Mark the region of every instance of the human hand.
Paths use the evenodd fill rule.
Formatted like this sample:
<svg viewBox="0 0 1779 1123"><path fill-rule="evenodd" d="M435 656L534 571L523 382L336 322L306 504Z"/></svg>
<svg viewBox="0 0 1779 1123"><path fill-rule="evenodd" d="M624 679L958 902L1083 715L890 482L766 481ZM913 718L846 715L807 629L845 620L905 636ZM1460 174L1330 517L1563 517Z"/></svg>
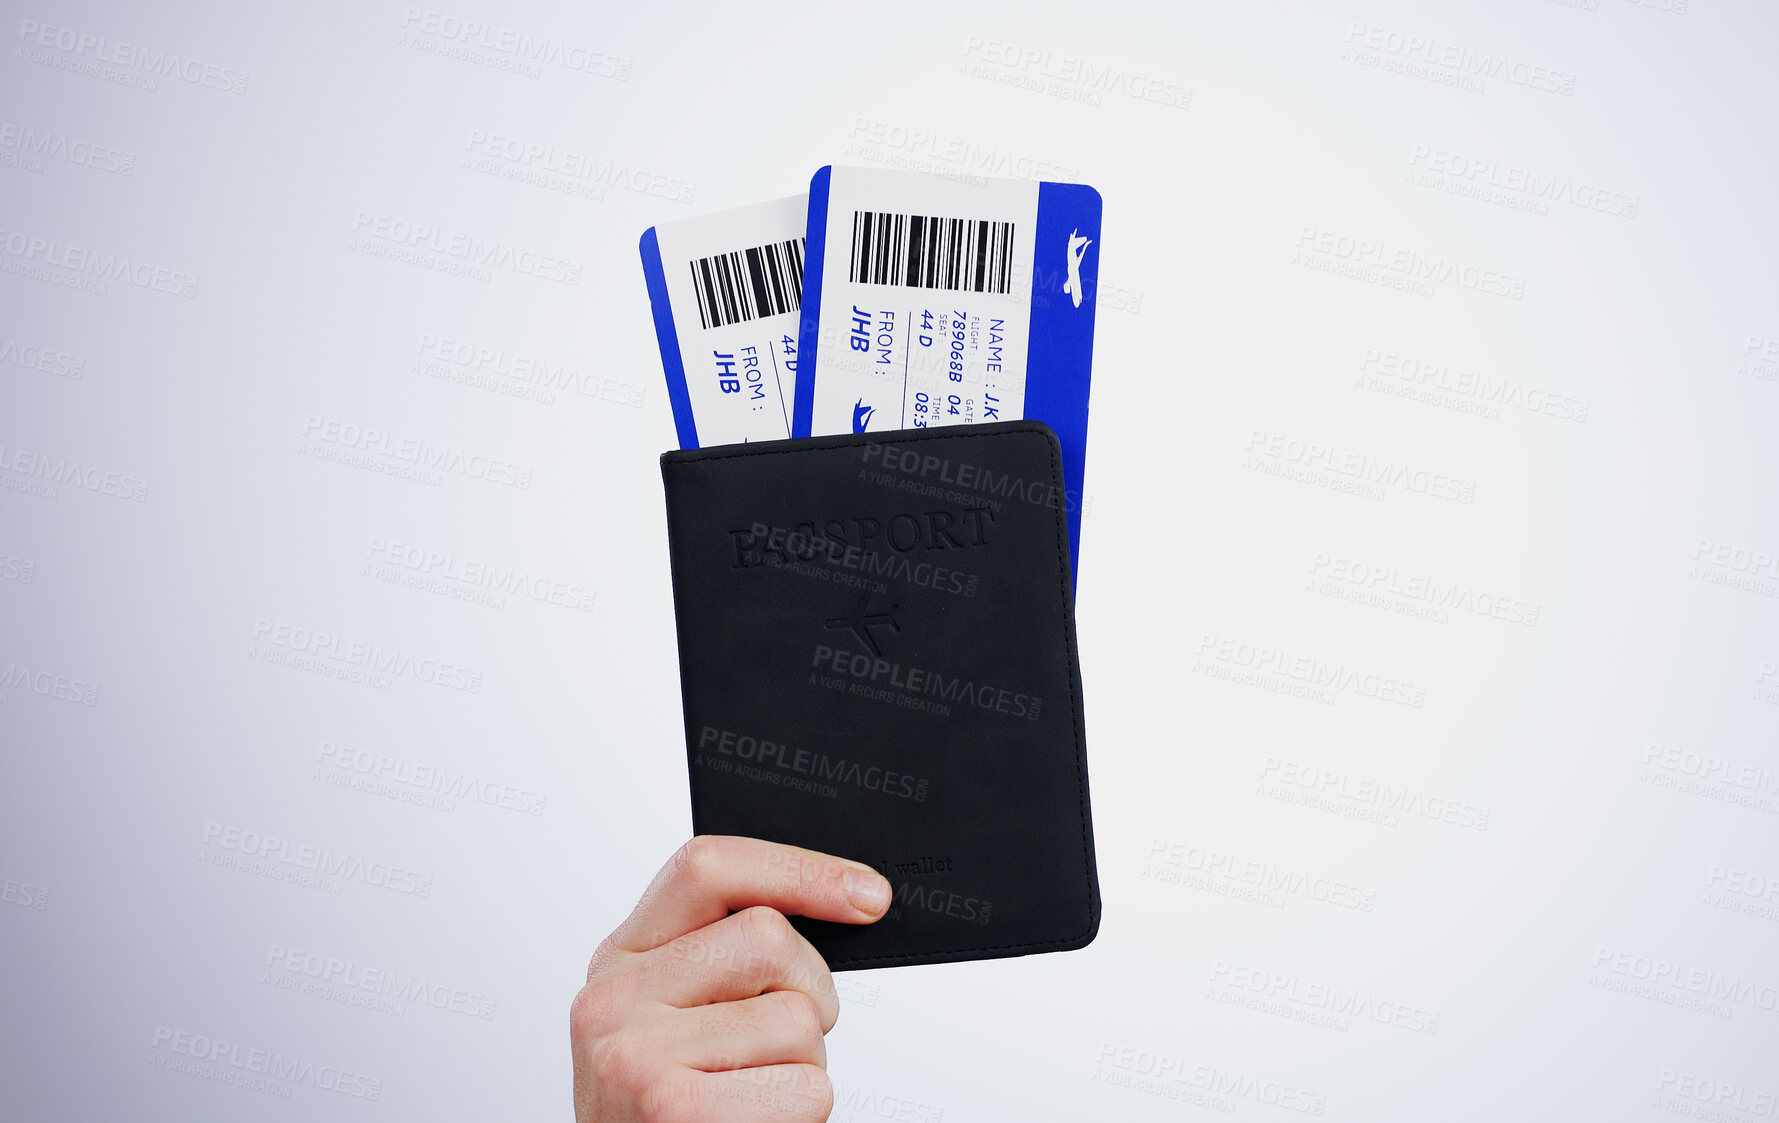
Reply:
<svg viewBox="0 0 1779 1123"><path fill-rule="evenodd" d="M839 1017L832 975L817 950L785 919L788 914L850 924L879 920L890 903L890 883L867 865L818 852L747 837L706 835L691 838L658 873L629 917L599 945L570 1013L577 1123L674 1123L678 1121L827 1120L833 1105L823 1038Z"/></svg>

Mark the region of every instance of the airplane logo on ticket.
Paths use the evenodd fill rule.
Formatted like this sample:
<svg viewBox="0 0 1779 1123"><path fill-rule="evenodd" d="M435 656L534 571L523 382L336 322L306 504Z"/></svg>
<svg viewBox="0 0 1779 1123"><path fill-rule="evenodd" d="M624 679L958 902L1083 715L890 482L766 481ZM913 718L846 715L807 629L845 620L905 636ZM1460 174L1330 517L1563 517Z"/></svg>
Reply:
<svg viewBox="0 0 1779 1123"><path fill-rule="evenodd" d="M1079 236L1078 231L1072 230L1068 242L1067 278L1063 287L1063 291L1070 294L1075 307L1080 307L1083 299L1082 285L1079 271L1082 258L1091 239Z"/></svg>

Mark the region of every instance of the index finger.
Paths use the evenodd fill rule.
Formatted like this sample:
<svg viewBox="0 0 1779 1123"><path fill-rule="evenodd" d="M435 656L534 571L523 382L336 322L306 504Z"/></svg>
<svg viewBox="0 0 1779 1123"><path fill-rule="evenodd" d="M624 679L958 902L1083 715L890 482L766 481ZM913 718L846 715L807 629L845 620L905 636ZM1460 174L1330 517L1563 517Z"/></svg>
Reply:
<svg viewBox="0 0 1779 1123"><path fill-rule="evenodd" d="M701 835L691 838L658 873L631 914L608 938L613 947L639 952L650 950L748 907L767 905L785 914L844 923L869 923L881 918L891 900L890 882L866 864L807 849L743 836Z"/></svg>

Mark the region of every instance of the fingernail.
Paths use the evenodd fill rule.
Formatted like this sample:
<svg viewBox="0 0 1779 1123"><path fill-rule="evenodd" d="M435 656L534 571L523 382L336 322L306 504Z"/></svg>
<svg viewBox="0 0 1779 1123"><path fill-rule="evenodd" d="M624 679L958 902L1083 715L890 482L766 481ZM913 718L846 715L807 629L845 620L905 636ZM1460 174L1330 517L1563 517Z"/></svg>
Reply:
<svg viewBox="0 0 1779 1123"><path fill-rule="evenodd" d="M866 913L875 915L884 911L889 904L891 893L890 884L880 875L870 870L847 870L843 880L844 890L855 907Z"/></svg>

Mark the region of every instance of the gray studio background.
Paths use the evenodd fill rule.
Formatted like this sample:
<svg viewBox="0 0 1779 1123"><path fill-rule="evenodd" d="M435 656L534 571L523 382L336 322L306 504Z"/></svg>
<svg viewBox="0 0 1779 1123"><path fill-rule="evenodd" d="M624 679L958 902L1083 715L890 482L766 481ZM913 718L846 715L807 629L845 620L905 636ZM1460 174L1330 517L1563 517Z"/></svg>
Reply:
<svg viewBox="0 0 1779 1123"><path fill-rule="evenodd" d="M7 1119L567 1118L567 1009L593 948L690 829L657 457L674 439L635 243L647 225L799 192L824 162L1089 181L1106 203L1078 610L1105 925L1083 953L849 974L829 1052L842 1120L1709 1118L1753 1122L1779 1113L1779 462L1779 283L1775 279L1775 6L1752 0L1401 2L759 8L484 2L165 6L5 1L0 68L0 1078ZM1310 687L1278 669L1301 665L1391 689ZM532 594L493 595L471 575L517 572ZM466 270L449 248L472 239L506 263ZM306 1076L242 1082L274 1053ZM427 789L438 775L473 777L475 798ZM402 671L358 675L373 648ZM422 445L456 467L416 469Z"/></svg>

